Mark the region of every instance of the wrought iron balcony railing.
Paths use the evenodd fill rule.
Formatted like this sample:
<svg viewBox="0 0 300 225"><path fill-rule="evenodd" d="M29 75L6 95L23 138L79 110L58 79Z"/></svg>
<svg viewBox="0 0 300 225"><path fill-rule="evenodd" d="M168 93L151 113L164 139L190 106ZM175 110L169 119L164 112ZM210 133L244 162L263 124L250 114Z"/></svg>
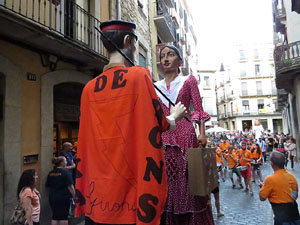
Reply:
<svg viewBox="0 0 300 225"><path fill-rule="evenodd" d="M270 110L263 109L259 110L252 110L254 111L246 110L248 111L244 110L243 112L234 112L222 113L218 115L218 119L223 119L235 117L243 117L252 116L256 116L264 114L269 115L279 115L280 113L276 111Z"/></svg>
<svg viewBox="0 0 300 225"><path fill-rule="evenodd" d="M158 1L154 4L156 4L156 17L161 17L162 15L164 19L167 26L169 30L170 35L172 36L171 41L166 41L169 42L174 41L176 37L176 28L174 23L172 19L172 17L167 6L166 5L164 1ZM168 31L163 31L166 32Z"/></svg>
<svg viewBox="0 0 300 225"><path fill-rule="evenodd" d="M286 69L290 67L296 66L300 66L300 41L292 43L285 45L279 46L275 48L274 53L275 67L277 72L281 70Z"/></svg>
<svg viewBox="0 0 300 225"><path fill-rule="evenodd" d="M99 55L106 57L107 55L100 39L100 35L94 28L100 26L100 21L84 9L78 5L72 0L63 0L65 1L57 0L0 0L0 9L3 8L15 13L17 16L25 18L25 20L34 22L60 36L78 42L76 43L87 48Z"/></svg>

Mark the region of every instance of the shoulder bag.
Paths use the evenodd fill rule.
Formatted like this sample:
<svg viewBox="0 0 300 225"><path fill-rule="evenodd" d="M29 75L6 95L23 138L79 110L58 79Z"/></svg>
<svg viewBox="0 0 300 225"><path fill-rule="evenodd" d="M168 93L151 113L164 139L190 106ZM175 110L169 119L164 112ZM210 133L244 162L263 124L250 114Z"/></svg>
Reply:
<svg viewBox="0 0 300 225"><path fill-rule="evenodd" d="M24 225L26 221L26 213L24 209L21 204L20 200L19 199L17 205L13 211L12 215L10 219L10 224L15 225Z"/></svg>

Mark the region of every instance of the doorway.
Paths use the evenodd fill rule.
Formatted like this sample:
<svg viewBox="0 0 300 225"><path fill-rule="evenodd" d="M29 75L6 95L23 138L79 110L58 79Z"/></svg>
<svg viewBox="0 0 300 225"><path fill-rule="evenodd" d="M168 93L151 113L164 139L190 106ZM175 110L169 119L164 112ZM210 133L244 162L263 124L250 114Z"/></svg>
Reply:
<svg viewBox="0 0 300 225"><path fill-rule="evenodd" d="M74 145L76 145L78 137L79 124L80 108L80 103L81 95L84 85L79 83L73 83L63 83L55 85L53 90L54 96L54 113L53 136L53 154L57 154L61 149L63 142L70 142Z"/></svg>
<svg viewBox="0 0 300 225"><path fill-rule="evenodd" d="M230 122L232 123L232 131L235 131L236 129L235 125L235 121Z"/></svg>
<svg viewBox="0 0 300 225"><path fill-rule="evenodd" d="M268 126L268 120L266 119L261 119L259 120L261 125L263 126L264 130L268 130L269 129Z"/></svg>
<svg viewBox="0 0 300 225"><path fill-rule="evenodd" d="M242 128L245 133L246 128L248 132L249 131L250 131L251 128L252 130L252 120L243 120L242 123Z"/></svg>
<svg viewBox="0 0 300 225"><path fill-rule="evenodd" d="M276 133L274 132L281 133L283 130L282 123L282 119L273 119L273 132Z"/></svg>

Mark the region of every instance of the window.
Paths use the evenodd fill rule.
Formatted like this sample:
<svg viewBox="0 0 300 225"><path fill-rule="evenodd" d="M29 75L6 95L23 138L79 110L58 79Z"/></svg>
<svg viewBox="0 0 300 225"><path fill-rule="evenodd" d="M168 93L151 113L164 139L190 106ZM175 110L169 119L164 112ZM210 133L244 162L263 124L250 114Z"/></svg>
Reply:
<svg viewBox="0 0 300 225"><path fill-rule="evenodd" d="M277 99L272 99L272 102L274 106L275 111L278 111L278 104Z"/></svg>
<svg viewBox="0 0 300 225"><path fill-rule="evenodd" d="M249 100L243 100L242 103L243 107L243 111L245 112L249 112L250 111Z"/></svg>
<svg viewBox="0 0 300 225"><path fill-rule="evenodd" d="M204 76L204 88L210 88L210 81L208 76Z"/></svg>
<svg viewBox="0 0 300 225"><path fill-rule="evenodd" d="M247 73L246 75L246 65L241 65L240 70L240 77L246 77Z"/></svg>
<svg viewBox="0 0 300 225"><path fill-rule="evenodd" d="M255 74L256 76L260 76L260 66L261 65L257 64L255 66Z"/></svg>
<svg viewBox="0 0 300 225"><path fill-rule="evenodd" d="M273 59L273 55L274 51L273 48L270 48L269 51L269 58L272 59Z"/></svg>
<svg viewBox="0 0 300 225"><path fill-rule="evenodd" d="M272 95L276 95L277 93L277 89L275 84L275 80L271 80L272 94Z"/></svg>
<svg viewBox="0 0 300 225"><path fill-rule="evenodd" d="M262 87L262 81L256 81L256 87L257 95L262 95L263 94Z"/></svg>
<svg viewBox="0 0 300 225"><path fill-rule="evenodd" d="M263 109L264 109L264 99L258 99L257 102L258 110Z"/></svg>
<svg viewBox="0 0 300 225"><path fill-rule="evenodd" d="M240 50L239 52L240 56L240 60L245 60L246 58L244 52L244 50Z"/></svg>
<svg viewBox="0 0 300 225"><path fill-rule="evenodd" d="M241 83L242 91L242 96L247 96L248 94L247 86L247 82L243 82Z"/></svg>
<svg viewBox="0 0 300 225"><path fill-rule="evenodd" d="M274 63L270 64L270 75L273 76L274 76L274 72L275 74L274 69L274 64L272 64Z"/></svg>
<svg viewBox="0 0 300 225"><path fill-rule="evenodd" d="M259 53L258 49L254 49L254 59L259 59Z"/></svg>
<svg viewBox="0 0 300 225"><path fill-rule="evenodd" d="M143 12L146 17L147 15L147 1L145 0L138 0L138 6L141 11L142 12Z"/></svg>
<svg viewBox="0 0 300 225"><path fill-rule="evenodd" d="M139 48L139 65L143 67L147 68L147 53L145 49L140 45Z"/></svg>

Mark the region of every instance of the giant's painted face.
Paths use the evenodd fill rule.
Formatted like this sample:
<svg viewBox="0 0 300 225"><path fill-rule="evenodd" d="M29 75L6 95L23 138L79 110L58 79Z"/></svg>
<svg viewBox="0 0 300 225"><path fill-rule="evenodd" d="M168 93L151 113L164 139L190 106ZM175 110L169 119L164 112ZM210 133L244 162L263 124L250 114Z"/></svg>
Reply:
<svg viewBox="0 0 300 225"><path fill-rule="evenodd" d="M166 72L177 71L179 67L182 62L179 57L173 49L166 47L162 49L160 56L160 60L162 67L162 69Z"/></svg>

